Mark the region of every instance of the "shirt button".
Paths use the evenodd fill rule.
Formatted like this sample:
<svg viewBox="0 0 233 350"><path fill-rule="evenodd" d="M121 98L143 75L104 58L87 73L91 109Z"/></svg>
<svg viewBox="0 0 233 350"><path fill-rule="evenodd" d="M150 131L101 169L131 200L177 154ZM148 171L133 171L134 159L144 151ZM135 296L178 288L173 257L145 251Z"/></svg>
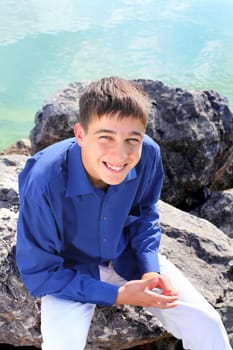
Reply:
<svg viewBox="0 0 233 350"><path fill-rule="evenodd" d="M107 242L107 238L103 238L103 242L106 243Z"/></svg>
<svg viewBox="0 0 233 350"><path fill-rule="evenodd" d="M107 220L107 216L104 216L103 219L105 222Z"/></svg>

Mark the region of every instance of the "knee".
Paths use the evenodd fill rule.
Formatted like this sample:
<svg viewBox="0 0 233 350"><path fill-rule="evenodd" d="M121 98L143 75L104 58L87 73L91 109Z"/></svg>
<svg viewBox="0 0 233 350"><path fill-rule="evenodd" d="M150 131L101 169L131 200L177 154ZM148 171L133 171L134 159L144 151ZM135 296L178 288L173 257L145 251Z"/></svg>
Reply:
<svg viewBox="0 0 233 350"><path fill-rule="evenodd" d="M204 324L205 324L208 329L213 332L218 332L218 329L222 329L223 328L223 324L220 316L218 312L211 306L208 309L201 312L201 318L200 327L202 328Z"/></svg>

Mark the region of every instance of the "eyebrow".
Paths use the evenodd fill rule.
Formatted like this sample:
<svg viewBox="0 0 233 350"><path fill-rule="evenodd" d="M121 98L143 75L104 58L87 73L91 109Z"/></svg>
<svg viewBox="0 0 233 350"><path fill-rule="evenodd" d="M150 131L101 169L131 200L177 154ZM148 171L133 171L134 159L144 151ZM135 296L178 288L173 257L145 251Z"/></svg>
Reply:
<svg viewBox="0 0 233 350"><path fill-rule="evenodd" d="M95 134L106 133L113 134L117 134L117 132L113 130L109 129L100 129L96 131ZM134 136L138 136L143 138L143 134L141 132L134 130L133 130L129 132L129 135Z"/></svg>

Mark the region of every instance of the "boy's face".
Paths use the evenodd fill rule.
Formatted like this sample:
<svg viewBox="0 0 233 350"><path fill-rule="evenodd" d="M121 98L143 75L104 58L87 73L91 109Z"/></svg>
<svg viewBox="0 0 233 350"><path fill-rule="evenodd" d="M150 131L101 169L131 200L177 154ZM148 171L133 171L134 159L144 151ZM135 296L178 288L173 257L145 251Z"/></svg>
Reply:
<svg viewBox="0 0 233 350"><path fill-rule="evenodd" d="M145 131L145 127L141 121L132 117L128 117L120 119L116 116L103 115L101 118L93 118L86 132L79 123L75 124L74 130L77 141L81 148L81 154L84 167L89 176L91 181L96 188L104 188L108 185L118 185L124 180L128 173L138 162L141 156L142 144Z"/></svg>

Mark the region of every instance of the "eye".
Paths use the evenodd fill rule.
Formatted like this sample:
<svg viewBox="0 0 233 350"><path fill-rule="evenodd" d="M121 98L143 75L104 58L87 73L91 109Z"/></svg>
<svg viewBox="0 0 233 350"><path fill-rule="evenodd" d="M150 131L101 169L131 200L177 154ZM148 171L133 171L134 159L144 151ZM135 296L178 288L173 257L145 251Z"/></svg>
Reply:
<svg viewBox="0 0 233 350"><path fill-rule="evenodd" d="M137 138L129 138L127 139L127 143L128 143L132 145L136 145L140 144L141 141Z"/></svg>
<svg viewBox="0 0 233 350"><path fill-rule="evenodd" d="M100 137L99 135L99 140L104 141L108 141L112 140L112 137L108 135L101 135Z"/></svg>

